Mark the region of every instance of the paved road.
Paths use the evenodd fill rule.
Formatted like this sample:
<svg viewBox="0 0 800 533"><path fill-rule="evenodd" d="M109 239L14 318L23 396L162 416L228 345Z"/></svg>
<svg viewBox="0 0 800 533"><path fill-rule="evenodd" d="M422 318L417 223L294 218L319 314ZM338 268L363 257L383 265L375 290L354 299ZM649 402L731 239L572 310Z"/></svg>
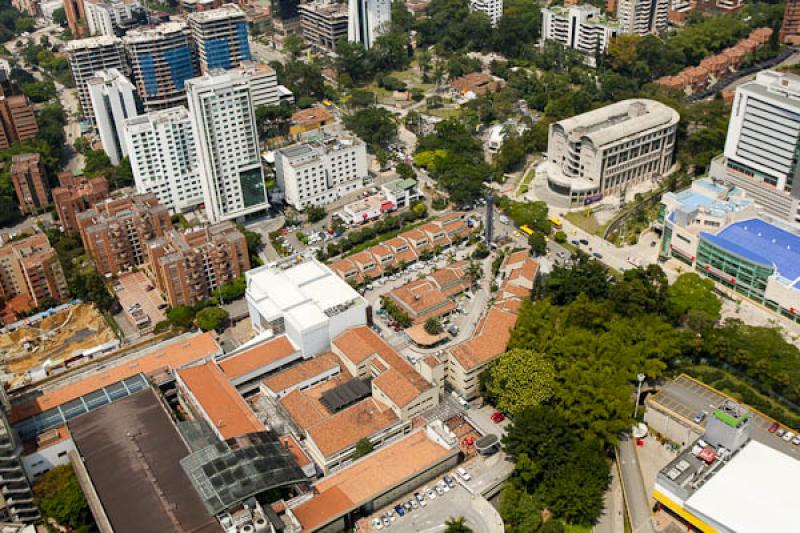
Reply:
<svg viewBox="0 0 800 533"><path fill-rule="evenodd" d="M707 387L684 376L666 383L652 400L657 402L689 421L699 412L704 410L710 414L719 405L728 398ZM800 460L800 446L794 445L766 431L774 421L754 412L751 424L751 435L753 439ZM795 433L800 428L794 428ZM700 425L705 425L707 420Z"/></svg>
<svg viewBox="0 0 800 533"><path fill-rule="evenodd" d="M635 441L628 436L620 440L618 448L618 456L622 479L633 533L656 533L650 521L651 515L647 490L645 486L635 449Z"/></svg>

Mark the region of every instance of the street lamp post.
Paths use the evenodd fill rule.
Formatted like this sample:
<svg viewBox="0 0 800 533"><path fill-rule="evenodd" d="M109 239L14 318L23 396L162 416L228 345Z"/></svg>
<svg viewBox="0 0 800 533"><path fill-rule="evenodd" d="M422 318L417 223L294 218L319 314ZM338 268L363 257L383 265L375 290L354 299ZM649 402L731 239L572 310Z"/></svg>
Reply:
<svg viewBox="0 0 800 533"><path fill-rule="evenodd" d="M642 384L646 377L644 373L638 373L637 378L638 382L637 387L636 403L633 415L634 419L638 416L638 408L640 400L641 388Z"/></svg>

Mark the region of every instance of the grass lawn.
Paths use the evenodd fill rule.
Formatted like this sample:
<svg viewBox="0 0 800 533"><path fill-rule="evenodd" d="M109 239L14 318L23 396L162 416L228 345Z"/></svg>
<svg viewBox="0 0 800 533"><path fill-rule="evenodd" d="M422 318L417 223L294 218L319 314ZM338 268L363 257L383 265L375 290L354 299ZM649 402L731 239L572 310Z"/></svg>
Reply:
<svg viewBox="0 0 800 533"><path fill-rule="evenodd" d="M456 108L449 109L445 108L431 109L424 108L420 112L445 119L456 117L460 114L460 109Z"/></svg>
<svg viewBox="0 0 800 533"><path fill-rule="evenodd" d="M523 178L520 183L517 190L517 194L524 194L528 192L529 185L535 175L535 169L531 169Z"/></svg>
<svg viewBox="0 0 800 533"><path fill-rule="evenodd" d="M569 524L565 524L565 530L564 528L565 533L589 533L593 530L591 526L585 526Z"/></svg>
<svg viewBox="0 0 800 533"><path fill-rule="evenodd" d="M565 218L574 224L587 232L601 237L605 229L604 225L599 224L590 210L586 209L586 210L570 212L566 214Z"/></svg>

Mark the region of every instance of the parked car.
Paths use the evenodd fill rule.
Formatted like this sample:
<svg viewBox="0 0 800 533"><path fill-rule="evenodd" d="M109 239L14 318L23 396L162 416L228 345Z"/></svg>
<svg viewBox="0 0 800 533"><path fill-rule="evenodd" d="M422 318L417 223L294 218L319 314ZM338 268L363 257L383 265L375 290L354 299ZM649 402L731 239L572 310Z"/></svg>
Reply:
<svg viewBox="0 0 800 533"><path fill-rule="evenodd" d="M443 478L448 487L453 488L455 487L455 480L451 477L449 475L445 475L444 478Z"/></svg>
<svg viewBox="0 0 800 533"><path fill-rule="evenodd" d="M769 427L768 432L770 433L774 433L778 430L779 426L780 425L776 422L775 422Z"/></svg>
<svg viewBox="0 0 800 533"><path fill-rule="evenodd" d="M470 481L471 477L469 473L462 467L459 467L456 471L459 476L465 481Z"/></svg>
<svg viewBox="0 0 800 533"><path fill-rule="evenodd" d="M382 522L384 527L389 527L391 522L390 518L386 515L385 514L382 518Z"/></svg>
<svg viewBox="0 0 800 533"><path fill-rule="evenodd" d="M505 420L505 416L501 413L499 411L495 411L490 417L491 421L497 424Z"/></svg>
<svg viewBox="0 0 800 533"><path fill-rule="evenodd" d="M697 413L693 419L694 422L698 424L702 423L705 419L707 415L707 411L701 411Z"/></svg>
<svg viewBox="0 0 800 533"><path fill-rule="evenodd" d="M399 504L394 507L394 511L397 513L398 517L402 517L405 515L405 511L403 507Z"/></svg>
<svg viewBox="0 0 800 533"><path fill-rule="evenodd" d="M792 444L796 445L800 445L800 435L796 436L792 439Z"/></svg>
<svg viewBox="0 0 800 533"><path fill-rule="evenodd" d="M783 428L778 428L776 431L776 436L781 437L785 434L786 430Z"/></svg>
<svg viewBox="0 0 800 533"><path fill-rule="evenodd" d="M590 242L586 239L579 239L579 243L583 245L588 245L589 243Z"/></svg>
<svg viewBox="0 0 800 533"><path fill-rule="evenodd" d="M372 521L372 525L374 529L378 530L382 530L384 526L383 521L381 518L376 518Z"/></svg>
<svg viewBox="0 0 800 533"><path fill-rule="evenodd" d="M597 252L593 252L592 254L595 258L600 259L604 258L603 257L603 255L601 253Z"/></svg>
<svg viewBox="0 0 800 533"><path fill-rule="evenodd" d="M410 505L411 503L412 509L418 509L419 507L418 499L414 498L409 501Z"/></svg>
<svg viewBox="0 0 800 533"><path fill-rule="evenodd" d="M436 493L441 496L442 495L443 495L445 491L444 490L441 485L437 484L435 487Z"/></svg>
<svg viewBox="0 0 800 533"><path fill-rule="evenodd" d="M430 488L427 488L425 492L427 498L432 500L435 499L436 495L436 491Z"/></svg>
<svg viewBox="0 0 800 533"><path fill-rule="evenodd" d="M790 442L795 436L795 435L792 431L788 431L783 435L782 439L788 442Z"/></svg>
<svg viewBox="0 0 800 533"><path fill-rule="evenodd" d="M404 510L408 513L410 513L413 509L413 508L410 501L409 501L403 504L403 506Z"/></svg>

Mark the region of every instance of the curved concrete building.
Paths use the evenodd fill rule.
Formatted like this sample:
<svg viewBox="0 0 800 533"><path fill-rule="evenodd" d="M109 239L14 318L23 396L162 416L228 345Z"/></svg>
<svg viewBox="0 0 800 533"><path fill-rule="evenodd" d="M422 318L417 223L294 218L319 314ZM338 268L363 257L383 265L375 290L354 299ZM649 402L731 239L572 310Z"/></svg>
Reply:
<svg viewBox="0 0 800 533"><path fill-rule="evenodd" d="M642 99L629 99L551 124L549 132L547 162L541 166L547 175L548 187L555 193L569 198L570 202L582 204L592 196L603 195L622 191L628 186L669 172L672 166L676 133L680 116L675 110L657 101Z"/></svg>

